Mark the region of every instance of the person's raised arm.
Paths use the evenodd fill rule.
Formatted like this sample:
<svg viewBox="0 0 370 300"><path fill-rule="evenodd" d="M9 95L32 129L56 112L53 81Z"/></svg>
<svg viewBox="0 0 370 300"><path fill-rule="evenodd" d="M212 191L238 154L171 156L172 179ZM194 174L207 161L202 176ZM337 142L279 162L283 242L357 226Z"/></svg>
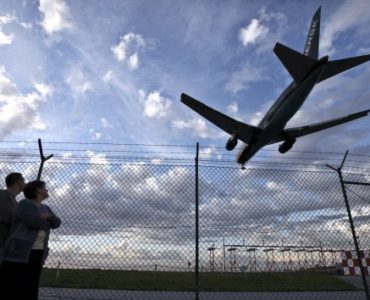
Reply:
<svg viewBox="0 0 370 300"><path fill-rule="evenodd" d="M47 206L48 211L49 213L49 217L47 218L50 223L50 227L51 229L55 229L59 227L61 223L61 219L53 213L51 209Z"/></svg>

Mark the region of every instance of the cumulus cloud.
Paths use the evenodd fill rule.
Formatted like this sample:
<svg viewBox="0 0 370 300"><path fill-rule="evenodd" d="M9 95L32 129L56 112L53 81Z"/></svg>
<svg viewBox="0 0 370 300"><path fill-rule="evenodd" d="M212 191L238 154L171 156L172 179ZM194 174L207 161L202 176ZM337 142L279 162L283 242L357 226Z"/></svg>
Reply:
<svg viewBox="0 0 370 300"><path fill-rule="evenodd" d="M129 69L134 70L138 68L140 63L139 54L141 52L146 48L146 42L143 37L139 34L132 33L130 32L120 37L120 41L117 45L111 46L111 50L113 53L115 58L120 62L127 61L127 66L128 64Z"/></svg>
<svg viewBox="0 0 370 300"><path fill-rule="evenodd" d="M32 29L33 27L32 23L20 22L20 24L23 28L28 29Z"/></svg>
<svg viewBox="0 0 370 300"><path fill-rule="evenodd" d="M1 16L0 17L0 23L1 25L10 23L11 22L15 20L15 17L8 14L5 15Z"/></svg>
<svg viewBox="0 0 370 300"><path fill-rule="evenodd" d="M100 121L101 124L103 128L111 128L113 127L111 123L105 118L101 118Z"/></svg>
<svg viewBox="0 0 370 300"><path fill-rule="evenodd" d="M15 36L13 33L7 34L3 32L3 25L10 23L15 20L15 16L5 15L4 16L0 16L0 46L3 45L7 45L12 44L13 40L14 40Z"/></svg>
<svg viewBox="0 0 370 300"><path fill-rule="evenodd" d="M47 126L42 120L38 111L41 105L46 101L48 97L52 95L52 88L42 83L34 83L35 90L27 94L23 94L18 91L16 85L12 80L10 76L6 71L5 66L0 66L0 134L0 138L2 139L15 131L25 129L45 130Z"/></svg>
<svg viewBox="0 0 370 300"><path fill-rule="evenodd" d="M70 71L65 81L70 87L73 92L80 95L92 90L93 88L91 82L88 81L85 77L84 73L79 68L75 67L73 67Z"/></svg>
<svg viewBox="0 0 370 300"><path fill-rule="evenodd" d="M103 81L106 83L111 81L113 77L113 72L114 71L110 70L106 72L103 77Z"/></svg>
<svg viewBox="0 0 370 300"><path fill-rule="evenodd" d="M236 114L238 111L238 103L236 102L234 102L230 104L227 107L227 109L228 113L232 114Z"/></svg>
<svg viewBox="0 0 370 300"><path fill-rule="evenodd" d="M191 216L191 188L185 188L193 183L192 173L188 167L164 167L161 172L153 173L153 168L142 163L124 164L118 168L113 169L105 155L88 151L89 162L79 169L69 170L73 173L77 172L73 179L78 181L81 188L76 189L71 185L58 183L57 196L64 200L60 202L56 200L56 204L59 210L68 215L68 221L76 221L80 219L81 213L76 207L83 204L90 215L97 217L90 221L98 225L94 227L86 228L86 232L80 231L84 236L90 232L110 231L118 225L127 224L123 227L131 225L144 225L150 218L153 225L160 226L163 221L169 224L174 224L178 221ZM182 202L172 197L173 193L178 193L179 197L183 198ZM148 231L148 235L155 235L155 232ZM46 171L45 180L49 179ZM158 170L162 167L157 165Z"/></svg>
<svg viewBox="0 0 370 300"><path fill-rule="evenodd" d="M253 44L260 40L261 40L266 37L269 31L269 29L265 26L257 19L252 19L249 25L241 29L240 28L239 39L243 45L244 46L248 46L248 44Z"/></svg>
<svg viewBox="0 0 370 300"><path fill-rule="evenodd" d="M135 53L129 57L129 59L128 64L130 69L133 70L137 69L139 65L139 60L138 55L139 54Z"/></svg>
<svg viewBox="0 0 370 300"><path fill-rule="evenodd" d="M78 173L73 179L80 183L78 189L67 183L62 189L59 181L58 197L64 201L55 200L57 210L63 212L63 219L68 226L59 230L64 234L74 234L74 240L81 242L69 249L74 253L86 253L99 252L100 260L95 262L99 265L111 264L118 266L121 248L127 248L127 253L131 249L133 253L126 256L125 264L142 266L154 262L166 265L179 262L186 253L186 245L192 238L193 226L193 174L192 167L151 165L140 163L125 164L114 168L108 163L100 164L106 157L90 152L91 163L78 168ZM325 241L324 247L343 247L351 240L349 227L342 211L342 201L338 178L332 174L316 172L304 172L260 169L250 169L244 172L232 168L222 169L222 180L216 175L218 170L203 168L200 178L201 202L201 213L202 247L210 246L203 240L212 241L225 239L226 242L243 238L249 244L280 245L283 237L287 246L319 245L319 241ZM117 247L102 247L98 241L105 240L104 235L127 242ZM369 213L356 206L354 215L365 217ZM154 255L134 253L145 245ZM158 248L176 251L178 253L170 259L167 252L157 252ZM81 221L81 215L94 216L93 221ZM106 258L104 249L113 251L112 256ZM216 150L203 149L205 155ZM203 252L203 259L207 258L208 252ZM360 225L366 224L364 219ZM83 212L78 207L84 207Z"/></svg>
<svg viewBox="0 0 370 300"><path fill-rule="evenodd" d="M152 92L146 97L144 92L141 89L140 94L140 98L144 108L144 115L150 118L161 118L166 116L169 112L170 107L172 102L167 98L161 96L160 92L156 91Z"/></svg>
<svg viewBox="0 0 370 300"><path fill-rule="evenodd" d="M93 140L98 140L102 137L102 133L101 132L97 132L95 129L91 129L90 128L89 133Z"/></svg>
<svg viewBox="0 0 370 300"><path fill-rule="evenodd" d="M4 32L0 31L0 45L7 45L12 43L14 38L14 34L6 35Z"/></svg>
<svg viewBox="0 0 370 300"><path fill-rule="evenodd" d="M4 97L0 98L1 103L2 102L5 101L7 98L15 95L17 91L16 85L15 84L9 77L4 66L0 66L0 94Z"/></svg>
<svg viewBox="0 0 370 300"><path fill-rule="evenodd" d="M12 44L15 38L15 34L14 33L10 33L8 34L3 31L3 26L13 22L21 26L22 28L27 29L32 29L32 25L31 23L21 22L13 15L5 14L7 15L4 15L0 16L0 46L4 45L8 45Z"/></svg>
<svg viewBox="0 0 370 300"><path fill-rule="evenodd" d="M257 51L261 52L271 48L271 46L282 34L284 27L287 22L287 18L284 14L277 12L267 12L266 8L262 8L258 13L259 14L258 18L253 18L249 23L249 24L239 30L239 34L238 36L239 40L242 44L244 48L251 45L258 45Z"/></svg>
<svg viewBox="0 0 370 300"><path fill-rule="evenodd" d="M43 19L41 23L42 28L44 29L46 33L50 35L64 30L72 27L71 19L69 9L65 1L61 0L40 0L39 10L43 15Z"/></svg>
<svg viewBox="0 0 370 300"><path fill-rule="evenodd" d="M36 89L43 97L47 97L52 95L53 93L53 88L51 86L41 83L34 83L34 85Z"/></svg>

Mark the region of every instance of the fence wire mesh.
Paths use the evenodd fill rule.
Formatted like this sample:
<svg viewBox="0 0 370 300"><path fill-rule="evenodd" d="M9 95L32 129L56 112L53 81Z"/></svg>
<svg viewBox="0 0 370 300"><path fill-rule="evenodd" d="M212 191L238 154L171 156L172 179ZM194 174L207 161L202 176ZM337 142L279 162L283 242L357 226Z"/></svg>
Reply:
<svg viewBox="0 0 370 300"><path fill-rule="evenodd" d="M133 159L122 161L109 160L106 156L89 153L86 161L70 159L70 155L61 156L46 162L41 178L46 182L51 196L46 202L62 220L62 226L53 232L50 239L50 254L42 273L40 299L195 299L195 169L194 160L168 162L159 160L141 161ZM255 165L244 170L234 166L217 165L207 162L199 166L199 243L200 247L199 258L200 273L199 290L201 299L320 299L365 299L361 277L344 274L343 259L346 252L355 250L338 175L329 169L317 168L294 169ZM369 186L351 185L347 189L361 250L370 250L369 229ZM37 157L2 156L0 177L13 171L22 172L27 180L35 179L39 168ZM357 169L354 173L345 173L346 180L369 183L370 179L367 173ZM370 263L367 259L368 252L364 251L364 261Z"/></svg>

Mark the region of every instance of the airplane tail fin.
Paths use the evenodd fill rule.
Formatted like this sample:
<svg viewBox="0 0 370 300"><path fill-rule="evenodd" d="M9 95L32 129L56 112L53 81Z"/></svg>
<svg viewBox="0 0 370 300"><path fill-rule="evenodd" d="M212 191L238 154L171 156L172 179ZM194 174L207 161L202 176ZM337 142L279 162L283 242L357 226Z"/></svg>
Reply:
<svg viewBox="0 0 370 300"><path fill-rule="evenodd" d="M311 67L317 62L318 58L319 43L320 29L321 5L315 13L312 19L309 31L307 37L304 49L303 54L296 51L284 45L277 43L274 48L275 53L296 82L300 82L305 76Z"/></svg>
<svg viewBox="0 0 370 300"><path fill-rule="evenodd" d="M303 53L307 56L312 58L316 60L318 59L319 45L320 28L321 6L320 6L315 13L312 19L309 31L307 37Z"/></svg>
<svg viewBox="0 0 370 300"><path fill-rule="evenodd" d="M276 43L274 50L275 53L278 57L287 70L293 78L295 82L299 82L305 77L307 73L313 66L317 61L317 60L309 56L304 55L280 43Z"/></svg>
<svg viewBox="0 0 370 300"><path fill-rule="evenodd" d="M326 68L322 74L321 75L318 81L319 82L323 81L337 74L347 70L370 60L370 55L364 55L360 56L354 57L344 59L329 61Z"/></svg>
<svg viewBox="0 0 370 300"><path fill-rule="evenodd" d="M300 53L284 45L277 43L274 48L275 53L293 78L295 82L302 82L301 81L318 60L320 28L321 8L320 6L313 16L304 49L303 54ZM317 82L317 83L325 80L337 74L357 66L370 60L370 55L363 55L344 59L329 61L326 63L326 67Z"/></svg>

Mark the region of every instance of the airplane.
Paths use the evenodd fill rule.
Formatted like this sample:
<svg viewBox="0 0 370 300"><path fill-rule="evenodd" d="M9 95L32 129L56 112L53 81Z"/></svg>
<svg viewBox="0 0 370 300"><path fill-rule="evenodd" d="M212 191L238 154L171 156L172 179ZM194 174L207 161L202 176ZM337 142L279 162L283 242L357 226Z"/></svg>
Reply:
<svg viewBox="0 0 370 300"><path fill-rule="evenodd" d="M244 167L245 163L251 159L263 146L281 142L278 148L280 153L286 153L292 148L297 138L310 134L367 116L370 110L366 110L338 118L303 126L291 128L285 128L286 124L296 113L302 105L316 84L333 76L370 60L370 55L365 55L330 61L328 56L318 58L320 27L321 5L313 16L304 48L303 54L277 42L273 50L292 77L293 80L278 98L256 127L236 120L208 106L184 93L181 94L181 102L232 136L226 142L226 149L232 151L240 140L245 143L238 154L236 161Z"/></svg>

